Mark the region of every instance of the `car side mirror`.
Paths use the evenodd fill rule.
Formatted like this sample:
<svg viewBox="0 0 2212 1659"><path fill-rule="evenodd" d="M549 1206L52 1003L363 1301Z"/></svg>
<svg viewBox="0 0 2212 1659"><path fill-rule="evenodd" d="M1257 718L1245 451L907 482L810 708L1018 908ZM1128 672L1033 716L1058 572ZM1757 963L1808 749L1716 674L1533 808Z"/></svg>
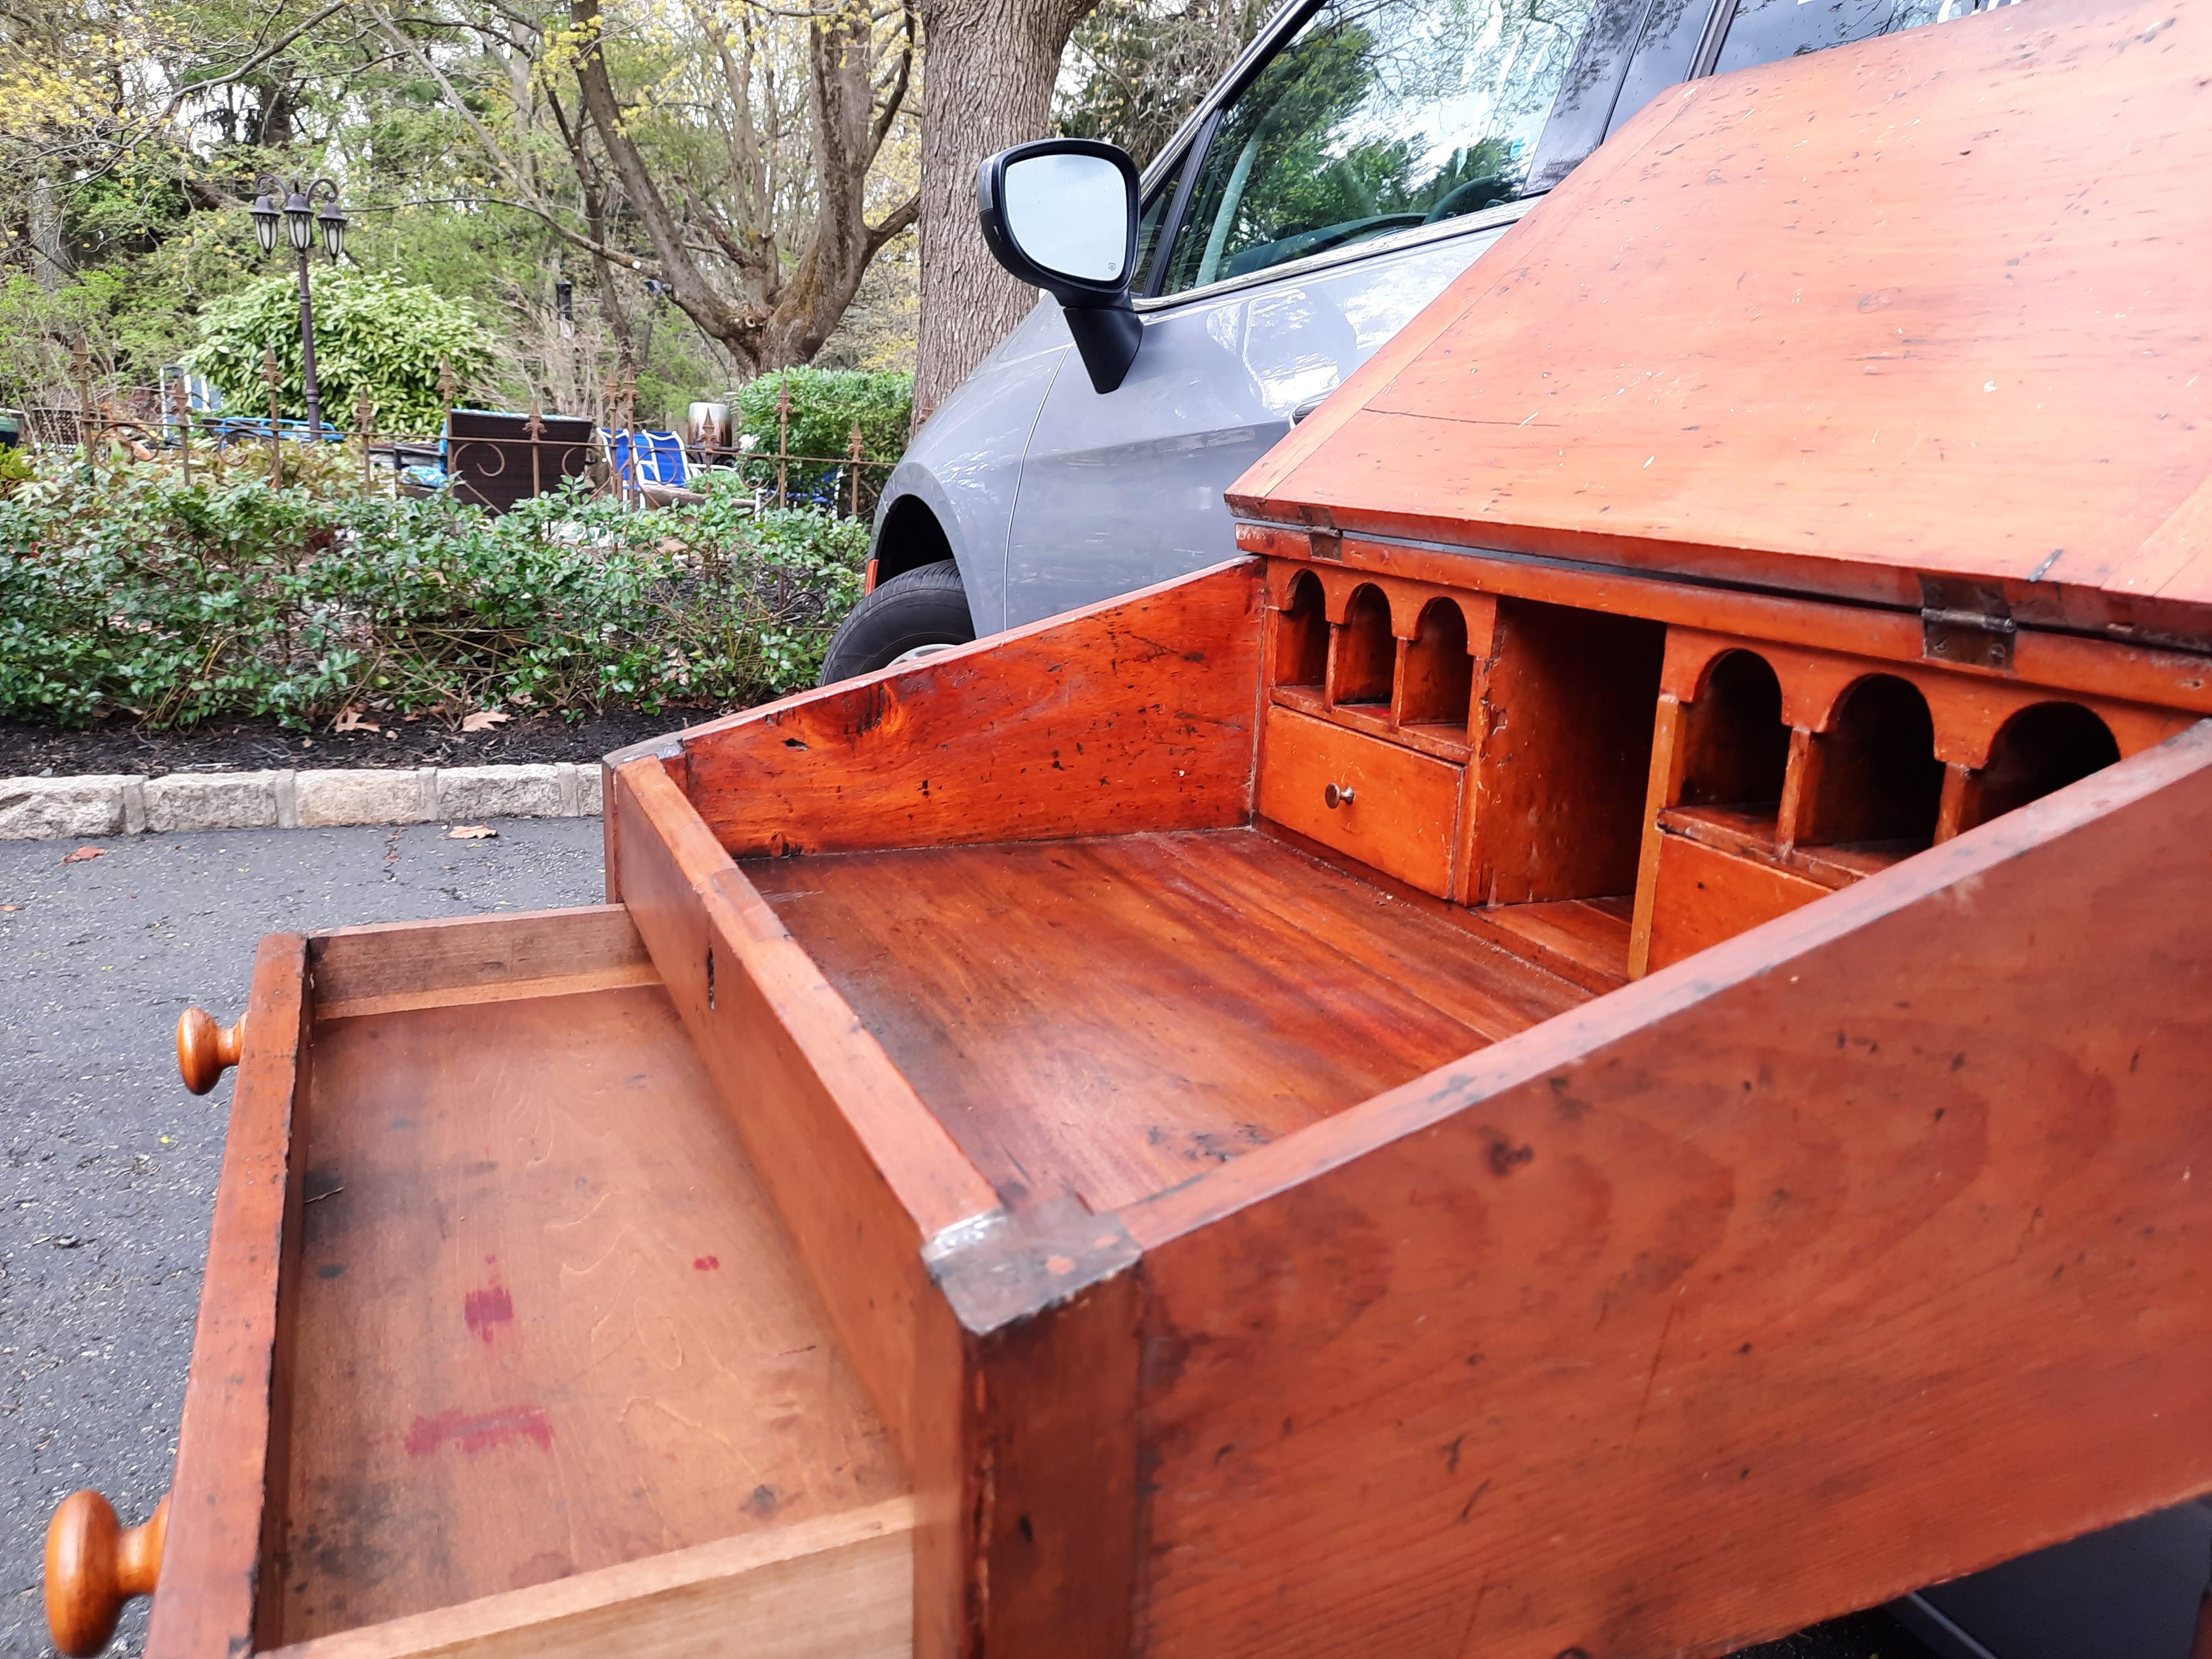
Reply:
<svg viewBox="0 0 2212 1659"><path fill-rule="evenodd" d="M1139 214L1137 169L1126 152L1113 145L1083 139L1049 139L1014 146L985 160L977 175L978 212L985 242L998 262L1018 279L1049 293L1063 305L1072 335L1097 392L1109 393L1121 384L1142 341L1142 325L1130 304Z"/></svg>

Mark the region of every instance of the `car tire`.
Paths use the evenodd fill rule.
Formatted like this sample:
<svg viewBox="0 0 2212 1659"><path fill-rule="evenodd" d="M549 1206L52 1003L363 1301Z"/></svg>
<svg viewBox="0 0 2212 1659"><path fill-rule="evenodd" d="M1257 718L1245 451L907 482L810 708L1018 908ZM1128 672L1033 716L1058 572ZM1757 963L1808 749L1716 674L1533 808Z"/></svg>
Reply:
<svg viewBox="0 0 2212 1659"><path fill-rule="evenodd" d="M825 685L886 667L903 657L917 656L973 641L976 635L956 562L946 560L922 566L884 581L860 599L834 635L818 682Z"/></svg>

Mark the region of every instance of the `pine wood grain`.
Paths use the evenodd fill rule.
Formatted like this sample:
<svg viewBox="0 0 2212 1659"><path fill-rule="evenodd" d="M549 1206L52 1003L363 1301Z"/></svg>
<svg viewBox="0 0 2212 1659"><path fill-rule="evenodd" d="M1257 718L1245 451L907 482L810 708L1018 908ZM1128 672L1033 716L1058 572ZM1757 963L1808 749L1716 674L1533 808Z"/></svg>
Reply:
<svg viewBox="0 0 2212 1659"><path fill-rule="evenodd" d="M1339 572L1347 583L1381 575L1468 591L1651 618L1669 624L1910 664L1923 660L1924 640L1917 584L1900 579L1878 602L1843 588L1850 604L1831 603L1824 567L1792 571L1801 580L1796 592L1749 591L1718 583L1648 576L1607 562L1602 540L1563 547L1543 557L1502 556L1490 544L1465 549L1395 541L1376 535L1346 535L1318 569ZM1946 671L1993 684L2013 683L2203 714L2212 713L2212 656L2205 650L2208 630L2184 617L2154 640L2136 634L2100 638L2024 627L2016 636L2012 669L1948 663ZM1236 527L1239 547L1274 562L1311 559L1308 532L1247 520Z"/></svg>
<svg viewBox="0 0 2212 1659"><path fill-rule="evenodd" d="M1515 601L1498 605L1490 654L1480 673L1483 732L1474 773L1474 864L1468 900L1484 906L1607 897L1633 892L1665 630L1649 620Z"/></svg>
<svg viewBox="0 0 2212 1659"><path fill-rule="evenodd" d="M1462 806L1463 769L1413 751L1385 738L1368 737L1279 706L1266 711L1267 742L1258 781L1257 806L1261 814L1434 895L1451 892Z"/></svg>
<svg viewBox="0 0 2212 1659"><path fill-rule="evenodd" d="M896 1456L665 994L639 988L347 1019L319 1027L314 1050L301 1271L289 1297L297 1326L281 1622L273 1637L295 1642L889 1500L904 1490Z"/></svg>
<svg viewBox="0 0 2212 1659"><path fill-rule="evenodd" d="M1232 830L748 862L744 871L1006 1201L1026 1204L1073 1193L1094 1211L1110 1210L1291 1132L1435 1064L1579 1003L1588 994L1389 894L1255 831Z"/></svg>
<svg viewBox="0 0 2212 1659"><path fill-rule="evenodd" d="M317 934L308 943L316 1019L327 1019L442 1004L525 998L573 990L653 982L653 963L625 908L613 905L367 926Z"/></svg>
<svg viewBox="0 0 2212 1659"><path fill-rule="evenodd" d="M1822 883L1745 853L1726 851L1678 833L1662 836L1656 874L1648 963L1652 969L1669 965L1826 895L1837 883Z"/></svg>
<svg viewBox="0 0 2212 1659"><path fill-rule="evenodd" d="M162 1583L184 1587L183 1594L155 1596L144 1650L150 1659L214 1659L251 1649L255 1639L256 1588L269 1535L283 1527L284 1409L279 1373L279 1274L301 1199L302 1169L293 1152L307 1016L306 940L297 934L273 934L259 945L247 1010L249 1036L238 1065L180 1427L162 1564Z"/></svg>
<svg viewBox="0 0 2212 1659"><path fill-rule="evenodd" d="M1621 896L1493 906L1466 912L1469 926L1498 940L1506 949L1595 993L1608 992L1626 981L1632 921L1632 898Z"/></svg>
<svg viewBox="0 0 2212 1659"><path fill-rule="evenodd" d="M2212 1489L2212 1314L2200 1238L2212 1221L2212 1134L2200 1084L2211 1057L2212 727L2203 727L1729 943L1123 1212L1144 1254L1143 1450L1148 1483L1139 1644L1160 1659L1341 1655L1717 1653Z"/></svg>
<svg viewBox="0 0 2212 1659"><path fill-rule="evenodd" d="M726 848L739 855L957 843L1237 823L1249 817L1262 605L1257 564L1243 559L965 647L690 729L669 740L685 757L684 792Z"/></svg>
<svg viewBox="0 0 2212 1659"><path fill-rule="evenodd" d="M905 1659L912 1653L913 1501L902 1497L841 1514L727 1539L336 1635L275 1649L271 1659L599 1659L615 1652L629 1659L706 1659L739 1650L749 1659Z"/></svg>
<svg viewBox="0 0 2212 1659"><path fill-rule="evenodd" d="M622 891L689 1033L747 1146L862 1379L912 1467L928 1413L916 1402L916 1353L932 1340L924 1327L945 1314L932 1293L920 1252L935 1236L995 1211L999 1200L833 987L729 860L655 758L624 765L610 805L621 819Z"/></svg>

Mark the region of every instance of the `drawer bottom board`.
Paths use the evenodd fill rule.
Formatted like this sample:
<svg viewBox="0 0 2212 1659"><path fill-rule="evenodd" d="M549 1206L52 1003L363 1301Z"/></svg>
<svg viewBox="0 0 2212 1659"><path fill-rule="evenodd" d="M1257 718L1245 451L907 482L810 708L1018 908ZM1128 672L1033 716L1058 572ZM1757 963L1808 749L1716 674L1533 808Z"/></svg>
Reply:
<svg viewBox="0 0 2212 1659"><path fill-rule="evenodd" d="M265 1586L262 1647L296 1642L879 1504L907 1491L883 1428L843 1357L665 992L651 986L336 1019L316 1027L308 1089L301 1258L286 1294L289 1419L282 1592L272 1631Z"/></svg>

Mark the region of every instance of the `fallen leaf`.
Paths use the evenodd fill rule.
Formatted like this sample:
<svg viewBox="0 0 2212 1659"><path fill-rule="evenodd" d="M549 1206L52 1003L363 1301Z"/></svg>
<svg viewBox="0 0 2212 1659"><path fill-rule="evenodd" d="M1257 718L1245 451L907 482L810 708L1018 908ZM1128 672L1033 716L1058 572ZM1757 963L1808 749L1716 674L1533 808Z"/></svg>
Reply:
<svg viewBox="0 0 2212 1659"><path fill-rule="evenodd" d="M16 904L0 905L0 912L11 913L20 912L25 907Z"/></svg>
<svg viewBox="0 0 2212 1659"><path fill-rule="evenodd" d="M511 720L512 716L501 710L483 710L468 714L461 722L461 730L465 733L484 731Z"/></svg>
<svg viewBox="0 0 2212 1659"><path fill-rule="evenodd" d="M463 840L477 840L497 838L498 833L495 829L484 825L469 826L454 826L448 833L448 839Z"/></svg>
<svg viewBox="0 0 2212 1659"><path fill-rule="evenodd" d="M360 710L349 707L344 709L332 728L333 732L343 732L362 730L374 732L380 731L381 727L374 722L366 720Z"/></svg>
<svg viewBox="0 0 2212 1659"><path fill-rule="evenodd" d="M82 846L64 856L61 862L65 865L93 860L105 855L105 849L89 846Z"/></svg>

